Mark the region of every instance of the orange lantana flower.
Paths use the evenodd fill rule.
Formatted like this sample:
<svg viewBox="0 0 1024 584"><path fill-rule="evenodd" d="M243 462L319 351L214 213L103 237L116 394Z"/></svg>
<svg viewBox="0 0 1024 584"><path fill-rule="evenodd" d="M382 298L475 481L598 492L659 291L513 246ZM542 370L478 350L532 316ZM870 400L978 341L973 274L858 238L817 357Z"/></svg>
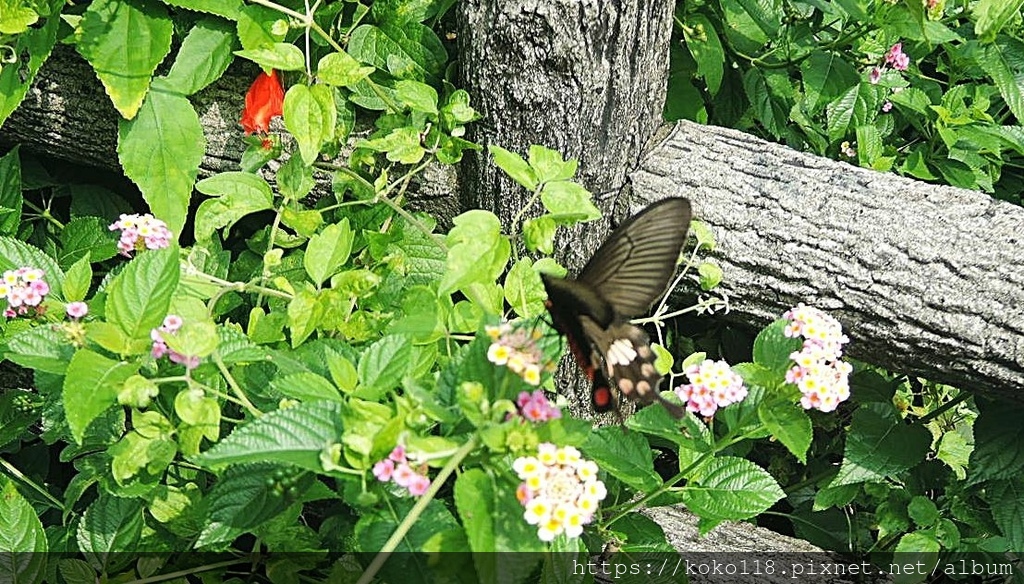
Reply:
<svg viewBox="0 0 1024 584"><path fill-rule="evenodd" d="M282 107L284 96L283 88L275 70L271 70L270 74L260 73L247 92L245 105L240 122L247 135L257 132L263 134L268 133L271 119L276 116L282 115Z"/></svg>

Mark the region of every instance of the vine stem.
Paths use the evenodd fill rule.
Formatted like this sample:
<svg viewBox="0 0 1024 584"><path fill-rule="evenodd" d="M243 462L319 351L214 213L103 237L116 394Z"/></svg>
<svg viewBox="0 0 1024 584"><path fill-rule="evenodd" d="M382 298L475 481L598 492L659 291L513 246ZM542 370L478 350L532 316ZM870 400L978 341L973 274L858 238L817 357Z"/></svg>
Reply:
<svg viewBox="0 0 1024 584"><path fill-rule="evenodd" d="M257 417L262 416L262 412L253 404L249 400L245 395L242 389L234 378L229 372L220 355L215 351L212 356L214 361L220 372L225 378L232 390L248 411Z"/></svg>
<svg viewBox="0 0 1024 584"><path fill-rule="evenodd" d="M20 480L31 487L50 502L54 507L58 509L63 513L65 512L64 504L48 492L35 482L21 472L18 468L14 466L4 458L0 458L0 464L6 472Z"/></svg>
<svg viewBox="0 0 1024 584"><path fill-rule="evenodd" d="M357 584L369 584L401 541L408 533L412 526L433 499L447 479L478 444L478 438L474 435L461 447L457 450L453 456L440 471L424 495L417 501L408 514L382 548L357 582Z"/></svg>
<svg viewBox="0 0 1024 584"><path fill-rule="evenodd" d="M240 559L229 560L170 573L153 576L141 579L133 580L125 584L150 584L175 579L193 574L204 572L243 563L250 563L249 559L238 558Z"/></svg>

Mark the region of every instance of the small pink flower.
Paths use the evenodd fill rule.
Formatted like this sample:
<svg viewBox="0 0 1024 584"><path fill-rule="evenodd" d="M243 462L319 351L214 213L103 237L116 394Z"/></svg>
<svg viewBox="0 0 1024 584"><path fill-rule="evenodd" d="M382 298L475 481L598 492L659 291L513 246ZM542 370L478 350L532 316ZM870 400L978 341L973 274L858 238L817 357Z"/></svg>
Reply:
<svg viewBox="0 0 1024 584"><path fill-rule="evenodd" d="M869 82L872 84L878 84L881 78L882 74L882 70L877 67L873 67L869 75Z"/></svg>
<svg viewBox="0 0 1024 584"><path fill-rule="evenodd" d="M426 493L431 483L430 479L426 476L417 474L411 481L407 487L411 495L416 496L420 496Z"/></svg>
<svg viewBox="0 0 1024 584"><path fill-rule="evenodd" d="M66 312L68 316L76 320L88 315L88 305L84 302L77 301L66 304Z"/></svg>
<svg viewBox="0 0 1024 584"><path fill-rule="evenodd" d="M887 113L892 109L893 105L891 101L885 101L881 107L881 111Z"/></svg>
<svg viewBox="0 0 1024 584"><path fill-rule="evenodd" d="M396 463L404 463L407 461L405 451L403 446L399 445L394 448L390 454L388 458Z"/></svg>
<svg viewBox="0 0 1024 584"><path fill-rule="evenodd" d="M179 316L175 315L167 315L164 320L162 327L165 330L163 331L172 333L177 331L181 327L183 323L183 319Z"/></svg>
<svg viewBox="0 0 1024 584"><path fill-rule="evenodd" d="M389 459L384 459L375 464L372 471L375 477L382 482L386 482L390 481L395 469L395 462Z"/></svg>
<svg viewBox="0 0 1024 584"><path fill-rule="evenodd" d="M400 463L396 468L393 474L393 481L399 486L408 488L418 475L408 464Z"/></svg>
<svg viewBox="0 0 1024 584"><path fill-rule="evenodd" d="M11 308L6 308L4 311L3 315L8 318L12 318L17 316L17 312Z"/></svg>

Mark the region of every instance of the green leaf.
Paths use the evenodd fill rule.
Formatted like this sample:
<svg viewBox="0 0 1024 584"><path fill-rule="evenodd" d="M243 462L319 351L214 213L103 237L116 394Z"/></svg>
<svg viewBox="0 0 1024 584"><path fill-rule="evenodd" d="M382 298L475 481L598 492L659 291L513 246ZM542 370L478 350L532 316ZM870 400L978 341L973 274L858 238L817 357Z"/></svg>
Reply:
<svg viewBox="0 0 1024 584"><path fill-rule="evenodd" d="M156 3L139 0L97 0L89 4L79 24L81 32L76 46L78 51L92 66L116 108L125 119L130 120L136 116L149 88L152 74L170 50L173 26L164 8Z"/></svg>
<svg viewBox="0 0 1024 584"><path fill-rule="evenodd" d="M403 377L410 371L411 366L412 348L410 339L403 335L389 335L380 339L371 345L363 352L357 367L359 382L361 386L370 390L383 392L391 390L399 386Z"/></svg>
<svg viewBox="0 0 1024 584"><path fill-rule="evenodd" d="M323 449L339 441L344 429L341 422L341 404L333 401L314 401L300 404L286 409L274 411L237 428L227 437L210 449L192 458L195 463L208 468L220 467L231 464L267 461L293 465L316 472L322 472L320 454Z"/></svg>
<svg viewBox="0 0 1024 584"><path fill-rule="evenodd" d="M1016 16L1019 23L1019 16L1024 5L1024 0L980 0L973 5L972 16L975 23L974 32L983 43L990 43L1009 21ZM1015 113L1018 119L1024 119L1021 115Z"/></svg>
<svg viewBox="0 0 1024 584"><path fill-rule="evenodd" d="M760 403L757 414L774 438L780 441L803 464L807 464L806 456L813 436L811 420L805 411L798 406L786 400L780 399L768 399Z"/></svg>
<svg viewBox="0 0 1024 584"><path fill-rule="evenodd" d="M980 414L974 423L974 436L975 448L971 454L968 469L969 481L974 484L984 481L1014 478L1024 476L1024 426L1018 422L1024 418L1024 406L978 400Z"/></svg>
<svg viewBox="0 0 1024 584"><path fill-rule="evenodd" d="M275 69L283 71L303 71L305 67L305 57L299 48L289 43L276 42L270 46L236 51L235 55L252 61L261 66L265 72Z"/></svg>
<svg viewBox="0 0 1024 584"><path fill-rule="evenodd" d="M93 566L103 571L115 572L118 565L122 565L133 559L133 554L125 552L136 550L140 541L144 522L142 501L138 499L120 498L101 491L99 497L91 503L84 513L75 536L79 549Z"/></svg>
<svg viewBox="0 0 1024 584"><path fill-rule="evenodd" d="M326 54L319 62L317 68L317 77L324 83L331 86L346 87L351 86L366 78L375 71L373 67L363 65L347 53L342 51Z"/></svg>
<svg viewBox="0 0 1024 584"><path fill-rule="evenodd" d="M242 6L242 0L161 0L166 4L196 11L208 13L220 16L230 20L237 20Z"/></svg>
<svg viewBox="0 0 1024 584"><path fill-rule="evenodd" d="M105 261L117 254L117 247L116 240L111 234L107 222L96 217L77 217L67 223L59 235L60 251L57 262L63 267L67 267L87 257L92 261L97 262Z"/></svg>
<svg viewBox="0 0 1024 584"><path fill-rule="evenodd" d="M389 25L385 24L380 27L364 24L352 31L347 49L350 55L360 61L374 66L378 69L389 71L393 76L404 79L413 79L433 81L440 76L447 58L442 44L430 28L418 23L409 23L404 25Z"/></svg>
<svg viewBox="0 0 1024 584"><path fill-rule="evenodd" d="M54 328L48 327L34 327L19 333L9 339L7 343L7 352L3 357L24 367L52 374L63 375L75 350L62 333Z"/></svg>
<svg viewBox="0 0 1024 584"><path fill-rule="evenodd" d="M784 374L792 365L790 354L801 349L802 341L798 338L790 338L785 336L784 331L787 323L786 319L779 319L761 331L755 339L753 350L754 363L762 366L776 373Z"/></svg>
<svg viewBox="0 0 1024 584"><path fill-rule="evenodd" d="M723 271L718 265L705 261L698 266L699 283L702 290L712 290L720 284L723 278Z"/></svg>
<svg viewBox="0 0 1024 584"><path fill-rule="evenodd" d="M571 180L575 174L578 167L578 161L574 159L565 161L560 152L540 145L531 145L528 150L528 161L539 182L566 181Z"/></svg>
<svg viewBox="0 0 1024 584"><path fill-rule="evenodd" d="M396 85L397 97L414 112L422 112L427 114L436 116L438 113L437 105L438 99L437 91L429 85L418 81L408 80L401 80Z"/></svg>
<svg viewBox="0 0 1024 584"><path fill-rule="evenodd" d="M196 184L196 189L205 194L219 198L203 201L196 212L195 236L198 241L208 241L216 230L223 227L231 228L239 219L251 213L271 209L273 205L273 194L270 187L265 180L254 174L239 172L223 172L203 180Z"/></svg>
<svg viewBox="0 0 1024 584"><path fill-rule="evenodd" d="M297 347L309 337L316 329L319 324L324 312L324 306L316 294L304 289L297 292L289 303L287 312L288 320L288 325L291 330L291 344L293 348Z"/></svg>
<svg viewBox="0 0 1024 584"><path fill-rule="evenodd" d="M511 253L511 245L507 238L501 235L501 223L494 214L483 210L471 210L456 217L453 221L454 225L447 236L448 250L446 269L438 288L439 293L446 294L458 289L463 289L474 283L492 284L504 270Z"/></svg>
<svg viewBox="0 0 1024 584"><path fill-rule="evenodd" d="M5 64L0 70L0 128L14 110L20 105L41 66L47 59L56 41L58 28L62 21L59 17L59 10L55 10L53 15L47 18L44 26L32 28L5 42L11 54L20 56L19 64ZM60 0L49 0L58 9L65 3Z"/></svg>
<svg viewBox="0 0 1024 584"><path fill-rule="evenodd" d="M686 22L683 32L686 45L697 65L696 74L703 77L711 95L717 94L720 88L724 73L724 64L725 60L723 47L714 26L706 16L696 13L687 15Z"/></svg>
<svg viewBox="0 0 1024 584"><path fill-rule="evenodd" d="M44 278L50 288L50 296L62 297L62 285L65 275L58 265L56 261L37 248L12 237L0 236L0 272L25 267L32 267L40 269L44 272Z"/></svg>
<svg viewBox="0 0 1024 584"><path fill-rule="evenodd" d="M0 580L13 583L38 583L44 581L47 562L48 540L36 512L26 499L18 492L13 481L4 476L0 478L0 559Z"/></svg>
<svg viewBox="0 0 1024 584"><path fill-rule="evenodd" d="M116 403L118 394L127 379L138 371L138 364L114 361L88 349L81 349L75 353L68 364L63 389L63 403L66 417L75 441L81 444L86 428L94 419Z"/></svg>
<svg viewBox="0 0 1024 584"><path fill-rule="evenodd" d="M827 124L827 133L830 141L835 141L847 135L853 119L855 105L857 101L859 93L859 86L854 86L828 104L826 108Z"/></svg>
<svg viewBox="0 0 1024 584"><path fill-rule="evenodd" d="M127 176L137 184L155 216L166 222L172 233L179 235L187 217L191 194L205 150L206 140L197 114L189 101L181 95L167 91L165 82L155 85L134 120L120 120L118 127L118 156Z"/></svg>
<svg viewBox="0 0 1024 584"><path fill-rule="evenodd" d="M992 512L993 519L1004 537L1008 540L1010 549L1024 549L1024 480L1018 476L1011 479L993 481L987 484L982 496L989 505Z"/></svg>
<svg viewBox="0 0 1024 584"><path fill-rule="evenodd" d="M294 135L304 162L311 166L317 159L322 145L333 138L333 132L338 118L333 93L326 85L307 86L300 83L288 89L283 102L283 115L286 128Z"/></svg>
<svg viewBox="0 0 1024 584"><path fill-rule="evenodd" d="M1024 43L1011 39L994 43L985 47L983 58L977 59L982 68L992 79L1010 110L1018 120L1024 120ZM1004 6L1017 5L1012 10L1019 14L1020 8L1024 0L1003 1L997 3ZM984 4L986 0L982 0L979 4Z"/></svg>
<svg viewBox="0 0 1024 584"><path fill-rule="evenodd" d="M905 425L899 418L893 405L886 403L867 403L855 411L846 437L846 444L842 466L830 486L868 482L881 482L895 477L923 461L931 442L931 437L927 429L919 425Z"/></svg>
<svg viewBox="0 0 1024 584"><path fill-rule="evenodd" d="M171 69L163 79L162 88L185 95L191 95L203 89L221 77L233 60L234 56L232 52L236 42L234 26L222 19L209 17L201 20L191 29L183 41Z"/></svg>
<svg viewBox="0 0 1024 584"><path fill-rule="evenodd" d="M788 109L778 97L772 92L764 73L761 69L751 68L744 74L743 85L746 95L751 105L751 111L757 121L761 123L768 133L777 138L781 137L788 122Z"/></svg>
<svg viewBox="0 0 1024 584"><path fill-rule="evenodd" d="M320 233L313 236L309 242L303 260L304 267L307 273L318 287L325 281L337 272L347 261L350 255L354 238L354 233L350 227L348 218L344 218L340 223L333 223L329 225Z"/></svg>
<svg viewBox="0 0 1024 584"><path fill-rule="evenodd" d="M593 204L591 192L573 181L553 181L545 183L541 193L541 202L554 221L561 224L591 221L601 217L601 211Z"/></svg>
<svg viewBox="0 0 1024 584"><path fill-rule="evenodd" d="M533 267L532 260L524 257L514 264L507 274L504 284L504 293L506 299L519 316L529 318L545 312L544 302L547 297L545 289L538 273Z"/></svg>
<svg viewBox="0 0 1024 584"><path fill-rule="evenodd" d="M531 192L535 190L539 185L539 180L533 168L520 156L499 146L493 145L488 145L488 150L492 155L494 163L506 173L512 179Z"/></svg>
<svg viewBox="0 0 1024 584"><path fill-rule="evenodd" d="M859 85L860 76L856 69L836 52L828 52L816 50L806 59L802 61L800 66L804 92L806 97L805 103L809 114L817 114L826 105L845 93L851 88Z"/></svg>
<svg viewBox="0 0 1024 584"><path fill-rule="evenodd" d="M21 214L23 202L22 191L21 166L19 155L19 148L16 144L7 154L0 158L0 235L16 235L21 226ZM0 77L6 67L0 70ZM0 118L0 125L2 125L2 118Z"/></svg>
<svg viewBox="0 0 1024 584"><path fill-rule="evenodd" d="M690 481L682 490L683 500L689 509L700 516L721 520L742 520L757 516L786 495L771 474L746 459L729 456L722 456L713 459L696 469Z"/></svg>
<svg viewBox="0 0 1024 584"><path fill-rule="evenodd" d="M118 327L128 339L148 339L151 330L160 326L166 314L179 280L179 265L177 248L159 250L148 250L131 261L114 279L107 288L106 315L108 322Z"/></svg>
<svg viewBox="0 0 1024 584"><path fill-rule="evenodd" d="M271 383L271 389L278 392L287 397L307 402L321 400L328 400L341 401L341 394L330 382L321 376L311 372L301 372L275 378Z"/></svg>
<svg viewBox="0 0 1024 584"><path fill-rule="evenodd" d="M23 5L21 0L0 0L0 34L9 35L15 35L20 34L26 31L38 21L39 15L35 10Z"/></svg>
<svg viewBox="0 0 1024 584"><path fill-rule="evenodd" d="M552 255L554 252L554 243L557 227L556 223L548 214L543 216L526 220L523 225L523 235L524 243L529 251L534 252L539 252L546 255Z"/></svg>
<svg viewBox="0 0 1024 584"><path fill-rule="evenodd" d="M649 444L641 434L633 433L623 433L622 429L615 427L602 427L589 434L581 449L603 469L624 483L639 491L648 492L657 488L663 483L653 468L653 458Z"/></svg>
<svg viewBox="0 0 1024 584"><path fill-rule="evenodd" d="M256 463L239 465L228 468L219 479L204 501L208 504L208 521L198 539L196 547L208 546L222 542L228 543L246 531L251 531L269 521L283 512L314 483L313 476L306 473L296 477L296 469L268 463ZM281 488L281 474L288 475L288 480L296 481L297 493L285 496L277 490Z"/></svg>

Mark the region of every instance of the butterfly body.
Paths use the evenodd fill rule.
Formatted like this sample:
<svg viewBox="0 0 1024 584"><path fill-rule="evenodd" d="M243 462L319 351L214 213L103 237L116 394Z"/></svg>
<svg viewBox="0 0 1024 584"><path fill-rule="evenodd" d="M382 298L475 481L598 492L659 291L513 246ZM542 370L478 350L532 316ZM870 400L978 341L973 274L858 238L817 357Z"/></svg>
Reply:
<svg viewBox="0 0 1024 584"><path fill-rule="evenodd" d="M574 357L593 383L592 400L596 412L605 412L617 408L619 394L647 403L659 401L676 417L683 415L684 409L661 398L657 390L661 379L654 366L654 355L645 332L640 327L630 324L629 319L647 312L653 303L662 296L675 270L677 260L685 240L691 214L689 202L681 198L670 198L655 203L622 224L597 251L575 280L542 274L542 280L548 295L547 305L555 328L567 338Z"/></svg>

